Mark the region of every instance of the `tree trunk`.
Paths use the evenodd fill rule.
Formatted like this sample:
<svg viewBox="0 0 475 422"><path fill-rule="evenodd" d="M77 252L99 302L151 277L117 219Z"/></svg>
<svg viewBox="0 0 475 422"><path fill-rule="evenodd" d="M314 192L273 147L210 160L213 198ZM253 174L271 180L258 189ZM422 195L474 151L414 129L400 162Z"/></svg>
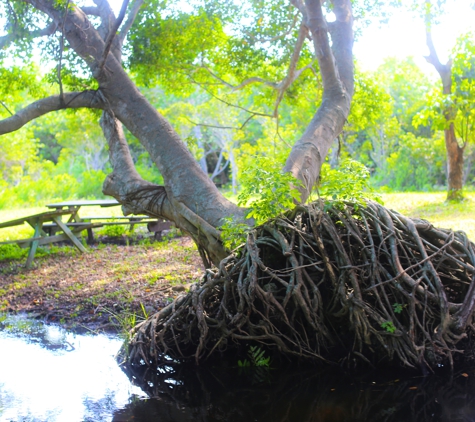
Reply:
<svg viewBox="0 0 475 422"><path fill-rule="evenodd" d="M449 106L442 111L446 122L446 127L444 131L447 156L447 200L456 200L458 201L463 199L463 158L464 146L460 147L457 141L453 121L454 117L454 110ZM429 56L425 57L428 62L433 65L439 74L441 79L443 90L443 95L450 95L452 91L452 61L450 60L445 64L441 63L434 45L431 32L432 20L431 10L432 8L431 0L425 0L426 10L425 22L426 26L426 41L429 51Z"/></svg>
<svg viewBox="0 0 475 422"><path fill-rule="evenodd" d="M306 201L319 177L321 167L334 140L341 132L350 112L350 106L354 90L352 49L353 45L353 32L352 28L353 20L350 2L343 0L333 1L333 8L336 18L335 22L327 25L318 0L307 0L307 24L313 38L315 52L321 72L324 91L320 107L302 136L295 144L287 160L284 170L292 173L303 185L300 190L302 204ZM332 36L332 49L328 39L328 30Z"/></svg>
<svg viewBox="0 0 475 422"><path fill-rule="evenodd" d="M125 206L125 212L145 213L170 219L191 235L201 249L207 251L209 260L217 263L227 254L220 241L220 233L216 228L221 226L223 217L235 216L239 220L244 220L244 211L223 197L214 184L202 170L184 143L165 118L159 114L140 92L124 70L120 61L120 53L116 56L111 53L104 57L105 43L82 10L76 7L71 7L67 14L67 18L48 0L39 0L34 2L35 6L46 13L59 25L64 25L64 34L73 49L86 61L99 84L98 95L103 101L108 118L104 119L102 125L111 150L111 160L114 170L106 182L103 192L114 197ZM145 148L163 176L164 180L164 188L156 190L161 194L151 195L151 186L140 178L132 168L133 164L128 158L120 159L119 155L128 155L128 146L125 141L120 125L115 119L123 123ZM113 163L128 163L118 166ZM111 147L116 142L117 148Z"/></svg>
<svg viewBox="0 0 475 422"><path fill-rule="evenodd" d="M445 129L445 140L447 155L447 173L448 187L447 200L458 201L464 198L462 193L463 187L464 148L458 144L455 133L454 124L451 122L449 128Z"/></svg>

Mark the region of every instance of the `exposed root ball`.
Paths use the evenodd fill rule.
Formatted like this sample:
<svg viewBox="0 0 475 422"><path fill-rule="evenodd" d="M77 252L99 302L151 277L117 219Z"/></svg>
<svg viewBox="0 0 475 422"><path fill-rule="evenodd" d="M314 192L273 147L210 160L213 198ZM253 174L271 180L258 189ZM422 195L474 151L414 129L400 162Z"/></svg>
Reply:
<svg viewBox="0 0 475 422"><path fill-rule="evenodd" d="M128 363L133 365L158 364L173 360L205 360L212 354L237 352L243 345L258 344L269 353L290 358L304 358L316 361L377 363L390 361L410 366L433 366L448 363L452 366L457 356L467 357L456 346L462 344L466 350L471 343L472 315L475 304L475 245L469 241L464 233L435 228L426 221L407 218L372 201L364 207L351 204L341 205L321 202L294 209L287 216L273 220L251 232L245 245L236 253L223 260L216 271L207 271L200 284L195 285L190 292L136 327L128 349Z"/></svg>

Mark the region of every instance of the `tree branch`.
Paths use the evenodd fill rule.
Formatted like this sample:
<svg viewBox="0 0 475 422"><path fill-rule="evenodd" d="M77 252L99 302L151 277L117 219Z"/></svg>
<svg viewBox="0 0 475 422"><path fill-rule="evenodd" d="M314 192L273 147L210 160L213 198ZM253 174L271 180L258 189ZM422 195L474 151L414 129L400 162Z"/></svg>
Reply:
<svg viewBox="0 0 475 422"><path fill-rule="evenodd" d="M304 43L308 33L308 29L304 22L301 22L299 30L299 34L292 54L288 69L287 74L281 83L278 84L277 88L279 92L275 102L273 114L275 118L277 115L279 106L287 89L297 78L302 72L306 68L303 68L298 71L296 69L300 56Z"/></svg>
<svg viewBox="0 0 475 422"><path fill-rule="evenodd" d="M426 61L434 66L437 71L442 79L443 87L443 94L451 94L451 87L452 83L451 78L451 70L452 62L450 59L445 65L441 63L434 45L432 35L431 29L432 23L432 16L430 10L432 6L430 0L425 0L426 8L425 21L426 39L426 43L429 50L429 56L425 56Z"/></svg>
<svg viewBox="0 0 475 422"><path fill-rule="evenodd" d="M254 116L270 117L274 117L271 115L267 114L253 111L229 102L219 97L208 90L201 84L195 80L190 76L190 78L193 82L199 86L206 92L211 96L221 102L231 107L236 108L251 114Z"/></svg>
<svg viewBox="0 0 475 422"><path fill-rule="evenodd" d="M185 119L189 121L191 123L196 126L214 128L218 129L237 130L242 130L256 115L255 114L251 114L242 124L240 127L228 126L221 126L203 123L200 123L192 121L192 120L185 116ZM271 117L270 115L267 117Z"/></svg>
<svg viewBox="0 0 475 422"><path fill-rule="evenodd" d="M332 39L332 50L336 63L338 76L347 92L352 97L354 90L354 66L352 50L353 44L353 16L351 8L351 4L344 0L333 0L333 10L336 20L329 25ZM350 38L352 40L349 45Z"/></svg>
<svg viewBox="0 0 475 422"><path fill-rule="evenodd" d="M114 13L107 0L94 0L94 2L97 6L98 15L101 19L101 25L99 26L98 31L103 39L106 39L110 31L112 26L112 22L115 21L115 17Z"/></svg>
<svg viewBox="0 0 475 422"><path fill-rule="evenodd" d="M16 32L15 30L11 33L4 36L0 37L0 50L1 50L7 47L16 40L24 38L35 38L47 36L54 34L56 30L58 25L52 21L47 27L33 31L28 32L22 31Z"/></svg>
<svg viewBox="0 0 475 422"><path fill-rule="evenodd" d="M269 81L259 77L252 77L242 81L239 85L235 86L221 78L217 75L210 69L206 66L202 65L198 68L201 68L205 70L214 78L224 85L230 88L234 91L239 90L250 84L255 83L261 83L276 89L278 84L274 82Z"/></svg>
<svg viewBox="0 0 475 422"><path fill-rule="evenodd" d="M64 94L62 80L61 72L62 68L62 61L64 46L64 29L69 7L70 1L71 0L67 0L62 24L61 28L60 47L58 64L57 69L57 73L59 85L60 93L60 101L63 106L64 103Z"/></svg>
<svg viewBox="0 0 475 422"><path fill-rule="evenodd" d="M101 116L100 123L102 129L109 146L109 153L110 163L113 169L112 175L109 175L104 183L104 193L110 195L117 197L123 202L132 189L128 186L130 183L135 184L143 183L150 184L142 179L135 168L129 147L126 141L121 124L110 111L106 110Z"/></svg>
<svg viewBox="0 0 475 422"><path fill-rule="evenodd" d="M12 132L19 129L29 122L41 116L53 111L64 109L83 108L89 108L104 109L105 105L100 94L99 96L97 91L91 91L75 92L66 93L63 95L64 103L62 103L59 95L51 96L37 101L31 104L17 112L12 116L6 119L0 120L0 135Z"/></svg>
<svg viewBox="0 0 475 422"><path fill-rule="evenodd" d="M290 0L291 4L295 6L300 12L302 14L304 22L305 21L307 21L307 11L305 6L303 0Z"/></svg>
<svg viewBox="0 0 475 422"><path fill-rule="evenodd" d="M308 35L308 29L306 24L302 20L299 30L298 36L290 61L286 76L280 83L271 82L259 77L252 77L245 80L236 86L231 84L218 76L210 69L206 66L202 65L200 68L204 69L214 78L224 85L230 88L234 91L240 90L246 86L255 83L259 83L267 85L274 89L278 90L278 94L274 106L273 117L277 116L279 106L287 89L301 74L305 70L311 67L312 63L309 64L298 70L296 69L304 43ZM246 121L244 125L241 128L248 122Z"/></svg>
<svg viewBox="0 0 475 422"><path fill-rule="evenodd" d="M115 36L125 16L126 10L130 0L124 0L118 17L115 22L110 31L105 42L105 46L103 52L102 57L99 64L98 71L99 76L102 72L113 42Z"/></svg>
<svg viewBox="0 0 475 422"><path fill-rule="evenodd" d="M126 37L136 18L140 9L142 6L144 2L144 0L134 0L132 4L131 9L125 22L118 36L119 41L121 45L122 45Z"/></svg>
<svg viewBox="0 0 475 422"><path fill-rule="evenodd" d="M98 7L90 6L84 6L80 8L86 15L90 15L94 16L101 17L100 11Z"/></svg>
<svg viewBox="0 0 475 422"><path fill-rule="evenodd" d="M306 0L307 19L306 24L312 35L314 45L315 55L318 61L322 77L324 89L330 89L336 86L341 86L333 54L330 46L328 34L328 29L326 21L323 15L322 8L319 0Z"/></svg>
<svg viewBox="0 0 475 422"><path fill-rule="evenodd" d="M224 165L225 166L221 167L221 163L224 156L224 150L222 149L218 158L218 161L212 175L210 177L211 180L223 173L228 166L230 162L229 158Z"/></svg>
<svg viewBox="0 0 475 422"><path fill-rule="evenodd" d="M13 114L3 101L0 101L0 105L2 105L6 110L9 114L13 116Z"/></svg>

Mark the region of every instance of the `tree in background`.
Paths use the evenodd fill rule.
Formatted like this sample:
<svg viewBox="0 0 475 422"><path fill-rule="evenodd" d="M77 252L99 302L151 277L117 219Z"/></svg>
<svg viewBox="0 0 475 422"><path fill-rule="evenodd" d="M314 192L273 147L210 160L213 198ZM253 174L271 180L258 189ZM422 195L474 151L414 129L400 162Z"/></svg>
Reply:
<svg viewBox="0 0 475 422"><path fill-rule="evenodd" d="M431 0L425 0L425 9L426 42L429 50L426 60L434 66L441 78L443 98L439 100L441 105L439 108L444 120L443 128L445 136L445 143L447 154L447 185L448 189L447 200L453 200L457 201L463 199L464 153L470 133L470 120L473 116L468 102L472 100L467 97L474 91L469 88L473 83L473 74L466 73L465 66L470 64L468 58L463 59L457 58L465 64L462 69L459 65L455 70L453 59L444 64L439 59L432 37L432 26L436 18L436 7ZM459 50L458 54L471 53L467 49L469 45L466 38L465 49ZM456 121L461 119L465 120L459 126L460 130L456 130ZM442 14L441 3L438 3L438 12ZM458 75L454 74L454 70L463 73ZM471 65L466 71L471 72ZM457 102L456 97L460 97Z"/></svg>

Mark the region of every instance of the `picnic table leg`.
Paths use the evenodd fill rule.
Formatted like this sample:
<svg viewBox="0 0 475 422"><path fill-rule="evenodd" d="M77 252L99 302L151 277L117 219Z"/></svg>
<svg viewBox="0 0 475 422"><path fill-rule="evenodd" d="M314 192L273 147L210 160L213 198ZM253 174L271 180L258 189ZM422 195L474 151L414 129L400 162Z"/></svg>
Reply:
<svg viewBox="0 0 475 422"><path fill-rule="evenodd" d="M26 268L30 268L34 258L39 242L39 240L35 240L31 242L31 244L26 263ZM32 237L36 238L40 237L41 233L44 233L42 229L42 223L38 219L34 225L34 236Z"/></svg>
<svg viewBox="0 0 475 422"><path fill-rule="evenodd" d="M93 233L92 228L88 228L87 231L88 244L93 244L94 240L94 236Z"/></svg>
<svg viewBox="0 0 475 422"><path fill-rule="evenodd" d="M134 221L140 221L140 219L136 218L132 218L134 217L130 218L129 219L130 224L129 229L129 231L132 233L134 229L135 225Z"/></svg>
<svg viewBox="0 0 475 422"><path fill-rule="evenodd" d="M80 241L78 239L66 225L62 222L61 217L55 217L53 218L56 223L63 231L78 249L82 252L87 252L87 251Z"/></svg>
<svg viewBox="0 0 475 422"><path fill-rule="evenodd" d="M72 213L68 221L68 223L71 222L82 222L82 219L79 217L78 212L80 207L76 206L71 206L67 208L72 212Z"/></svg>

